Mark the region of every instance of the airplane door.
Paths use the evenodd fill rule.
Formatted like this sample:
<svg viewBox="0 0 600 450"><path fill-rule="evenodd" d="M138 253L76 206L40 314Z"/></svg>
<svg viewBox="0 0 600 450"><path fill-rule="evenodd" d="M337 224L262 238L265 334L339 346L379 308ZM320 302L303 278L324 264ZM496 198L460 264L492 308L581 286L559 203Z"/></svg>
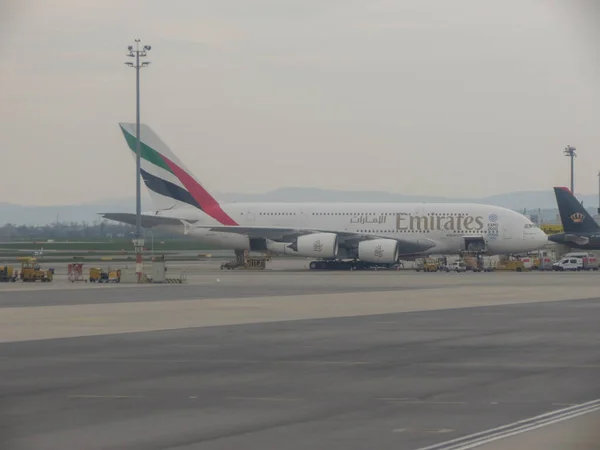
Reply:
<svg viewBox="0 0 600 450"><path fill-rule="evenodd" d="M503 227L503 238L506 239L512 239L512 234L509 226L505 225Z"/></svg>
<svg viewBox="0 0 600 450"><path fill-rule="evenodd" d="M308 212L303 209L299 211L298 210L297 216L299 217L297 222L299 227L306 227L307 225L307 218Z"/></svg>
<svg viewBox="0 0 600 450"><path fill-rule="evenodd" d="M246 220L250 223L254 223L255 219L255 215L251 209L252 208L248 208L246 212Z"/></svg>

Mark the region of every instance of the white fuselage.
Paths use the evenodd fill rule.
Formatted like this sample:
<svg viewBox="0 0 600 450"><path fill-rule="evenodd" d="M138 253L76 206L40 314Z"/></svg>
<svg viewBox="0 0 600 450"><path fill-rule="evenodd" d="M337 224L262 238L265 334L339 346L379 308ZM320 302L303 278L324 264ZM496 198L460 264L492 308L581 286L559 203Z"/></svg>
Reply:
<svg viewBox="0 0 600 450"><path fill-rule="evenodd" d="M465 248L465 242L471 239L484 240L488 254L524 253L542 248L547 244L547 235L523 215L505 208L481 204L435 203L241 203L221 204L222 209L240 226L253 227L282 227L311 229L333 232L350 232L383 238L416 240L423 239L434 241L436 245L421 254L455 254ZM149 214L197 222L193 228L175 227L161 227L168 230L191 235L207 244L226 249L243 250L248 248L248 238L244 235L210 230L202 227L221 225L218 221L193 206L178 209L154 212Z"/></svg>

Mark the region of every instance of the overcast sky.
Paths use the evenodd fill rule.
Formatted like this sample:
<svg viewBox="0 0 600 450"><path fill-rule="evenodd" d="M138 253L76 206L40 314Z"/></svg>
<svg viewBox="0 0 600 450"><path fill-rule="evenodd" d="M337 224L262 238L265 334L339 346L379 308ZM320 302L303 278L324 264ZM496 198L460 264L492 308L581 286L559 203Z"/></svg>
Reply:
<svg viewBox="0 0 600 450"><path fill-rule="evenodd" d="M382 190L405 193L474 197L519 190L543 190L569 183L568 159L561 152L567 143L578 147L576 190L583 193L597 192L600 166L600 130L597 111L600 106L600 45L593 1L547 0L225 0L2 0L0 8L0 202L48 205L133 196L135 189L135 165L116 123L135 120L135 71L124 66L127 46L137 37L153 47L147 59L153 63L142 72L142 121L150 125L208 188L216 192L261 192L284 186L306 186L339 189Z"/></svg>

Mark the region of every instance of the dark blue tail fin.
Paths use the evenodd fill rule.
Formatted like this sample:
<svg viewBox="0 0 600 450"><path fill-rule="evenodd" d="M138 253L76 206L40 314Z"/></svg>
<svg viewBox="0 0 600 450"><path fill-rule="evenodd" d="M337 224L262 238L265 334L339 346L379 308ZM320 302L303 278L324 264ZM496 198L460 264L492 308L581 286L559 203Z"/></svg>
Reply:
<svg viewBox="0 0 600 450"><path fill-rule="evenodd" d="M554 187L555 194L563 228L565 233L570 233L593 232L600 231L600 227L593 218L571 192L568 188L562 187Z"/></svg>

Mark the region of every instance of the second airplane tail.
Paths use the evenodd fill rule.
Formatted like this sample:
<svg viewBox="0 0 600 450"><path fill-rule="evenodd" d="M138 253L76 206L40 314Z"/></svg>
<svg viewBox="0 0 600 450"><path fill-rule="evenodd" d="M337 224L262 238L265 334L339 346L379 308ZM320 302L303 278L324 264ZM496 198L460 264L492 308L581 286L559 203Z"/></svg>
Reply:
<svg viewBox="0 0 600 450"><path fill-rule="evenodd" d="M563 228L565 233L570 233L591 232L600 231L600 227L593 218L567 187L554 187L555 194Z"/></svg>

